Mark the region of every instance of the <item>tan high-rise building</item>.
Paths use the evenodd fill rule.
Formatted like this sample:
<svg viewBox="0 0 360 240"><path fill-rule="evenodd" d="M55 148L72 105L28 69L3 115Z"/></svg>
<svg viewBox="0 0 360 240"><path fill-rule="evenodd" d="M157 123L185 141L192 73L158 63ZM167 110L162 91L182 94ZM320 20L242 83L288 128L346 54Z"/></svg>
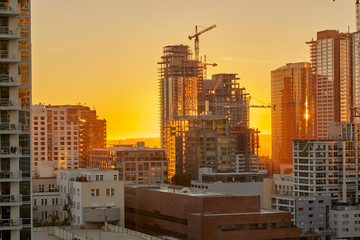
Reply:
<svg viewBox="0 0 360 240"><path fill-rule="evenodd" d="M33 169L34 173L38 173L40 167L43 163L50 162L54 171L61 169L75 169L88 166L90 149L95 148L106 148L106 120L97 119L96 110L91 110L89 107L77 105L33 105L33 112L32 116L33 124L32 131L33 129Z"/></svg>
<svg viewBox="0 0 360 240"><path fill-rule="evenodd" d="M351 114L350 108L353 104L353 95L352 91L353 87L352 74L352 34L348 33L340 33L336 30L326 30L317 33L317 39L309 42L311 52L312 78L312 87L314 91L312 95L314 99L312 102L314 112L310 113L316 116L315 121L314 137L320 139L324 139L328 138L328 130L330 122L350 122ZM353 90L358 88L356 83Z"/></svg>
<svg viewBox="0 0 360 240"><path fill-rule="evenodd" d="M271 104L273 107L271 116L272 118L272 156L275 167L275 172L279 172L279 164L287 164L292 165L292 139L308 138L312 128L309 120L314 116L310 116L310 64L305 62L288 64L271 72Z"/></svg>

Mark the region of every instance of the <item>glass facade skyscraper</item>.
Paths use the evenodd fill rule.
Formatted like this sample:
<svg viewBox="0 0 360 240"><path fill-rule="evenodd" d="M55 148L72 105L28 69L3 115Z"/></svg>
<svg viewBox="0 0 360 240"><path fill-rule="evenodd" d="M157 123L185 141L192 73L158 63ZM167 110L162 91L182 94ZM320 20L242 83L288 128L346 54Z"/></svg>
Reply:
<svg viewBox="0 0 360 240"><path fill-rule="evenodd" d="M308 138L311 131L310 118L310 106L309 102L310 94L310 64L305 62L288 64L271 72L271 105L274 106L271 113L272 125L272 156L274 163L276 172L279 168L279 164L292 164L292 139L297 138Z"/></svg>

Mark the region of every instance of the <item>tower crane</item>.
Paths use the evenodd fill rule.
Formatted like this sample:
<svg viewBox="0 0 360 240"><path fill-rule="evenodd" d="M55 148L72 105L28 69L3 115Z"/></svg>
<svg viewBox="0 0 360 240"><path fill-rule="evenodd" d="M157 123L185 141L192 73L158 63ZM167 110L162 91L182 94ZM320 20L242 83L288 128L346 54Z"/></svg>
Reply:
<svg viewBox="0 0 360 240"><path fill-rule="evenodd" d="M199 61L199 35L200 35L216 27L216 24L213 25L202 30L198 32L198 26L195 26L195 34L188 37L190 41L191 40L194 38L195 38L195 44L194 42L195 48L194 46L195 50L195 60Z"/></svg>
<svg viewBox="0 0 360 240"><path fill-rule="evenodd" d="M208 64L210 66L216 67L218 65L215 63L207 63L206 60L206 55L204 55L204 60L203 67L204 71L203 75L203 79L207 79L207 68Z"/></svg>

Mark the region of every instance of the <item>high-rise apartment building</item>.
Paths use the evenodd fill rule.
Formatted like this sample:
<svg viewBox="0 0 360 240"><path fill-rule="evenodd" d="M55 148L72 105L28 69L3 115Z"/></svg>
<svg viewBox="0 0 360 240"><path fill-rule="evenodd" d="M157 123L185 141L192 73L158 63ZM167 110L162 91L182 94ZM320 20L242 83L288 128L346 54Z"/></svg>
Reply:
<svg viewBox="0 0 360 240"><path fill-rule="evenodd" d="M0 2L0 116L1 120L0 125L0 193L0 239L31 239L31 161L30 148L31 144L30 129L31 85L31 75L30 12L30 0L8 0Z"/></svg>
<svg viewBox="0 0 360 240"><path fill-rule="evenodd" d="M358 83L352 80L352 69L353 65L352 58L352 34L348 33L341 33L335 30L326 30L317 33L317 40L309 41L311 57L311 71L312 79L311 87L314 91L312 94L313 98L310 102L313 110L309 115L315 117L315 126L314 130L316 133L315 138L324 139L328 138L328 128L330 122L350 122L351 114L350 108L356 100L353 96L352 90L356 91ZM353 88L353 83L355 87ZM355 103L357 105L360 103Z"/></svg>
<svg viewBox="0 0 360 240"><path fill-rule="evenodd" d="M299 63L290 63L271 72L271 105L274 106L271 113L272 127L272 155L275 171L279 171L279 164L292 164L292 139L308 138L312 130L310 110L310 64L305 62L301 62Z"/></svg>
<svg viewBox="0 0 360 240"><path fill-rule="evenodd" d="M89 165L89 157L90 149L95 148L102 148L106 147L106 120L97 119L96 110L91 110L89 107L77 105L46 105L33 105L33 112L32 116L33 124L32 128L33 134L33 170L36 174L44 162L51 162L53 170L64 169L75 169Z"/></svg>
<svg viewBox="0 0 360 240"><path fill-rule="evenodd" d="M202 70L203 70L201 62L191 59L192 55L189 46L181 45L175 45L173 46L168 46L164 47L163 56L161 57L160 68L160 73L159 86L160 90L161 128L161 139L162 147L166 146L166 139L164 130L168 120L172 120L176 117L181 116L194 116L199 115L202 111L203 105L198 104L203 102L203 83Z"/></svg>
<svg viewBox="0 0 360 240"><path fill-rule="evenodd" d="M312 139L294 140L293 153L294 151L294 190L295 196L313 196L330 195L334 202L349 202L358 203L360 195L359 188L360 188L358 180L360 176L359 169L359 150L355 146L359 145L360 134L358 129L360 129L360 124L345 123L330 124L330 135L335 139Z"/></svg>

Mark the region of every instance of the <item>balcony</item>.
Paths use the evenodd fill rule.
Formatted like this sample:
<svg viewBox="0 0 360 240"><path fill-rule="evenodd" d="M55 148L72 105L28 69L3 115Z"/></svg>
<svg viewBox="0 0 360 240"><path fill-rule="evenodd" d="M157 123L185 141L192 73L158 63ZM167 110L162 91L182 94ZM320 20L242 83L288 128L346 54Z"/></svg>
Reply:
<svg viewBox="0 0 360 240"><path fill-rule="evenodd" d="M21 86L21 76L17 75L13 76L11 76L8 74L0 74L0 87L14 87Z"/></svg>
<svg viewBox="0 0 360 240"><path fill-rule="evenodd" d="M0 98L0 110L20 110L21 108L20 101L18 100L14 102L7 98Z"/></svg>
<svg viewBox="0 0 360 240"><path fill-rule="evenodd" d="M20 134L25 132L29 132L30 130L30 126L28 125L23 125L19 123L15 124L9 123L1 123L0 121L0 134Z"/></svg>
<svg viewBox="0 0 360 240"><path fill-rule="evenodd" d="M18 206L22 204L22 195L20 194L16 194L18 195L1 195L0 198L0 206Z"/></svg>
<svg viewBox="0 0 360 240"><path fill-rule="evenodd" d="M30 148L25 148L14 146L2 146L4 147L0 147L0 158L11 158L26 157L30 156Z"/></svg>
<svg viewBox="0 0 360 240"><path fill-rule="evenodd" d="M0 3L0 16L5 16L20 15L20 6L19 4L7 3L2 3L4 2Z"/></svg>
<svg viewBox="0 0 360 240"><path fill-rule="evenodd" d="M6 40L15 39L19 39L21 36L21 30L19 28L13 29L11 29L7 26L0 26L0 39L8 39Z"/></svg>
<svg viewBox="0 0 360 240"><path fill-rule="evenodd" d="M0 182L17 182L22 181L22 171L20 170L16 170L18 171L0 171Z"/></svg>
<svg viewBox="0 0 360 240"><path fill-rule="evenodd" d="M2 50L0 50L0 63L17 63L21 61L21 56L20 52L16 51Z"/></svg>

